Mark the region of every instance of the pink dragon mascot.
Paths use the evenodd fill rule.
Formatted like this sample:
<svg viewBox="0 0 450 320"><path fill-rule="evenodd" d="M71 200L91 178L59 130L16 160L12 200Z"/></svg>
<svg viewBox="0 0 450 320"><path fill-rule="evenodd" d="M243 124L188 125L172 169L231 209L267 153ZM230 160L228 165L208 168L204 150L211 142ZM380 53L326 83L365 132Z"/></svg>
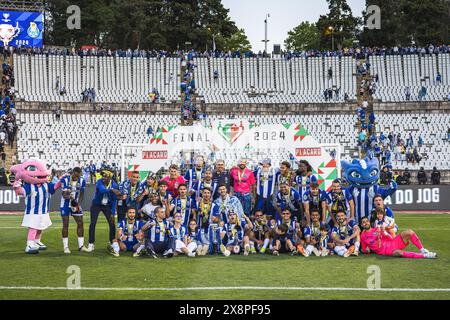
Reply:
<svg viewBox="0 0 450 320"><path fill-rule="evenodd" d="M26 253L33 254L39 253L40 250L45 250L46 246L41 242L42 232L52 224L50 217L50 198L60 186L62 182L58 181L56 184L47 182L47 178L50 174L43 162L36 160L26 160L22 163L11 167L11 172L15 173L15 181L13 185L13 189L18 196L25 196L25 211L22 226L28 228L27 244L25 250Z"/></svg>

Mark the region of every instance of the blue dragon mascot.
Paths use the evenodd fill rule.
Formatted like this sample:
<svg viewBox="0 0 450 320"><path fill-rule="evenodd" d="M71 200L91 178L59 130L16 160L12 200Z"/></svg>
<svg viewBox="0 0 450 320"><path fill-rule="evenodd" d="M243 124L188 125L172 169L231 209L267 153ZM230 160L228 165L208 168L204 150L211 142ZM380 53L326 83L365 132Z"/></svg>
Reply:
<svg viewBox="0 0 450 320"><path fill-rule="evenodd" d="M374 157L370 159L367 157L363 159L354 159L350 162L342 159L341 164L343 171L343 177L350 183L349 190L353 197L355 206L355 219L358 224L364 216L369 218L374 206L373 201L374 197L379 194L385 199L385 198L394 194L397 189L397 185L395 181L391 181L389 186L386 188L379 187L378 183L380 176L380 172L378 159Z"/></svg>

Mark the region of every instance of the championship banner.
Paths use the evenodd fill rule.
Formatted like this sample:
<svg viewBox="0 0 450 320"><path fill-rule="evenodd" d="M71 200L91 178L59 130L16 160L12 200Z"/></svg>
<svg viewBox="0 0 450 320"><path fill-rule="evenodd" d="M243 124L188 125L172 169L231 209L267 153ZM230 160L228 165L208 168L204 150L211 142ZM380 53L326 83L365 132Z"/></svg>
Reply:
<svg viewBox="0 0 450 320"><path fill-rule="evenodd" d="M300 160L307 160L313 168L313 174L317 177L321 189L329 191L333 180L338 178L338 162L330 156L329 152L317 142L301 124L260 125L244 120L225 119L217 121L210 126L205 126L199 123L188 127L174 125L161 128L135 158L128 163L128 176L132 170L140 171L142 178L150 171L155 172L162 167L166 168L173 163L179 165L187 159L191 160L195 155L202 155L207 159L223 158L228 166L235 166L239 158L246 158L250 166L255 165L264 158L272 159L272 167L279 167L280 162L292 158L292 162Z"/></svg>
<svg viewBox="0 0 450 320"><path fill-rule="evenodd" d="M43 35L44 29L43 14L39 12L4 11L0 11L0 46L27 47L42 47L43 43Z"/></svg>

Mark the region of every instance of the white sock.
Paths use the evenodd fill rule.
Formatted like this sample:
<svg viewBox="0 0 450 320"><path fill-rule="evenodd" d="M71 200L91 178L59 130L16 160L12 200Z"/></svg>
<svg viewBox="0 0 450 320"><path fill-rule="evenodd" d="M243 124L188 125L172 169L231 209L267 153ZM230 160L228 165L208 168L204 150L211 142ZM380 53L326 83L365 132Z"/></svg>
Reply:
<svg viewBox="0 0 450 320"><path fill-rule="evenodd" d="M247 243L244 247L245 250L250 250L250 245L248 244Z"/></svg>
<svg viewBox="0 0 450 320"><path fill-rule="evenodd" d="M419 250L421 251L420 252L424 254L427 253L428 250L424 248L423 248Z"/></svg>
<svg viewBox="0 0 450 320"><path fill-rule="evenodd" d="M307 245L306 249L305 250L310 256L313 251L314 247L315 246L310 245Z"/></svg>
<svg viewBox="0 0 450 320"><path fill-rule="evenodd" d="M112 247L114 251L114 252L119 253L120 249L119 244L117 242L113 242Z"/></svg>
<svg viewBox="0 0 450 320"><path fill-rule="evenodd" d="M84 246L84 237L78 237L78 248L80 248Z"/></svg>
<svg viewBox="0 0 450 320"><path fill-rule="evenodd" d="M270 239L265 239L264 241L263 248L266 249L270 242Z"/></svg>
<svg viewBox="0 0 450 320"><path fill-rule="evenodd" d="M141 251L146 247L143 245L141 245L137 248L136 253L140 253L140 251Z"/></svg>
<svg viewBox="0 0 450 320"><path fill-rule="evenodd" d="M68 243L69 239L67 238L62 238L63 246L64 248L68 248Z"/></svg>
<svg viewBox="0 0 450 320"><path fill-rule="evenodd" d="M360 242L355 242L355 251L359 251L360 246Z"/></svg>
<svg viewBox="0 0 450 320"><path fill-rule="evenodd" d="M254 243L252 240L250 243L250 248L252 248L250 249L255 248Z"/></svg>
<svg viewBox="0 0 450 320"><path fill-rule="evenodd" d="M35 245L35 241L33 240L28 240L27 242L27 246L34 247Z"/></svg>

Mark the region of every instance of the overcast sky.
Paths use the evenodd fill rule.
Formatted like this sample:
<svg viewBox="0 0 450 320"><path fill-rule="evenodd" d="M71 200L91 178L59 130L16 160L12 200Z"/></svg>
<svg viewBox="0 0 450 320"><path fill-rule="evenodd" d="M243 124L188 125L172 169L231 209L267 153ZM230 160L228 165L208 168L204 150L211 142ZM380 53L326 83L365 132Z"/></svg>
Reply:
<svg viewBox="0 0 450 320"><path fill-rule="evenodd" d="M326 0L222 0L224 7L230 10L229 15L239 28L243 28L252 46L253 52L264 51L264 43L260 40L264 40L264 20L267 13L271 14L268 20L268 51L271 52L274 44L281 44L282 48L288 32L303 21L317 22L319 16L328 13L328 6ZM365 6L365 0L347 0L352 10L354 16L360 16Z"/></svg>

